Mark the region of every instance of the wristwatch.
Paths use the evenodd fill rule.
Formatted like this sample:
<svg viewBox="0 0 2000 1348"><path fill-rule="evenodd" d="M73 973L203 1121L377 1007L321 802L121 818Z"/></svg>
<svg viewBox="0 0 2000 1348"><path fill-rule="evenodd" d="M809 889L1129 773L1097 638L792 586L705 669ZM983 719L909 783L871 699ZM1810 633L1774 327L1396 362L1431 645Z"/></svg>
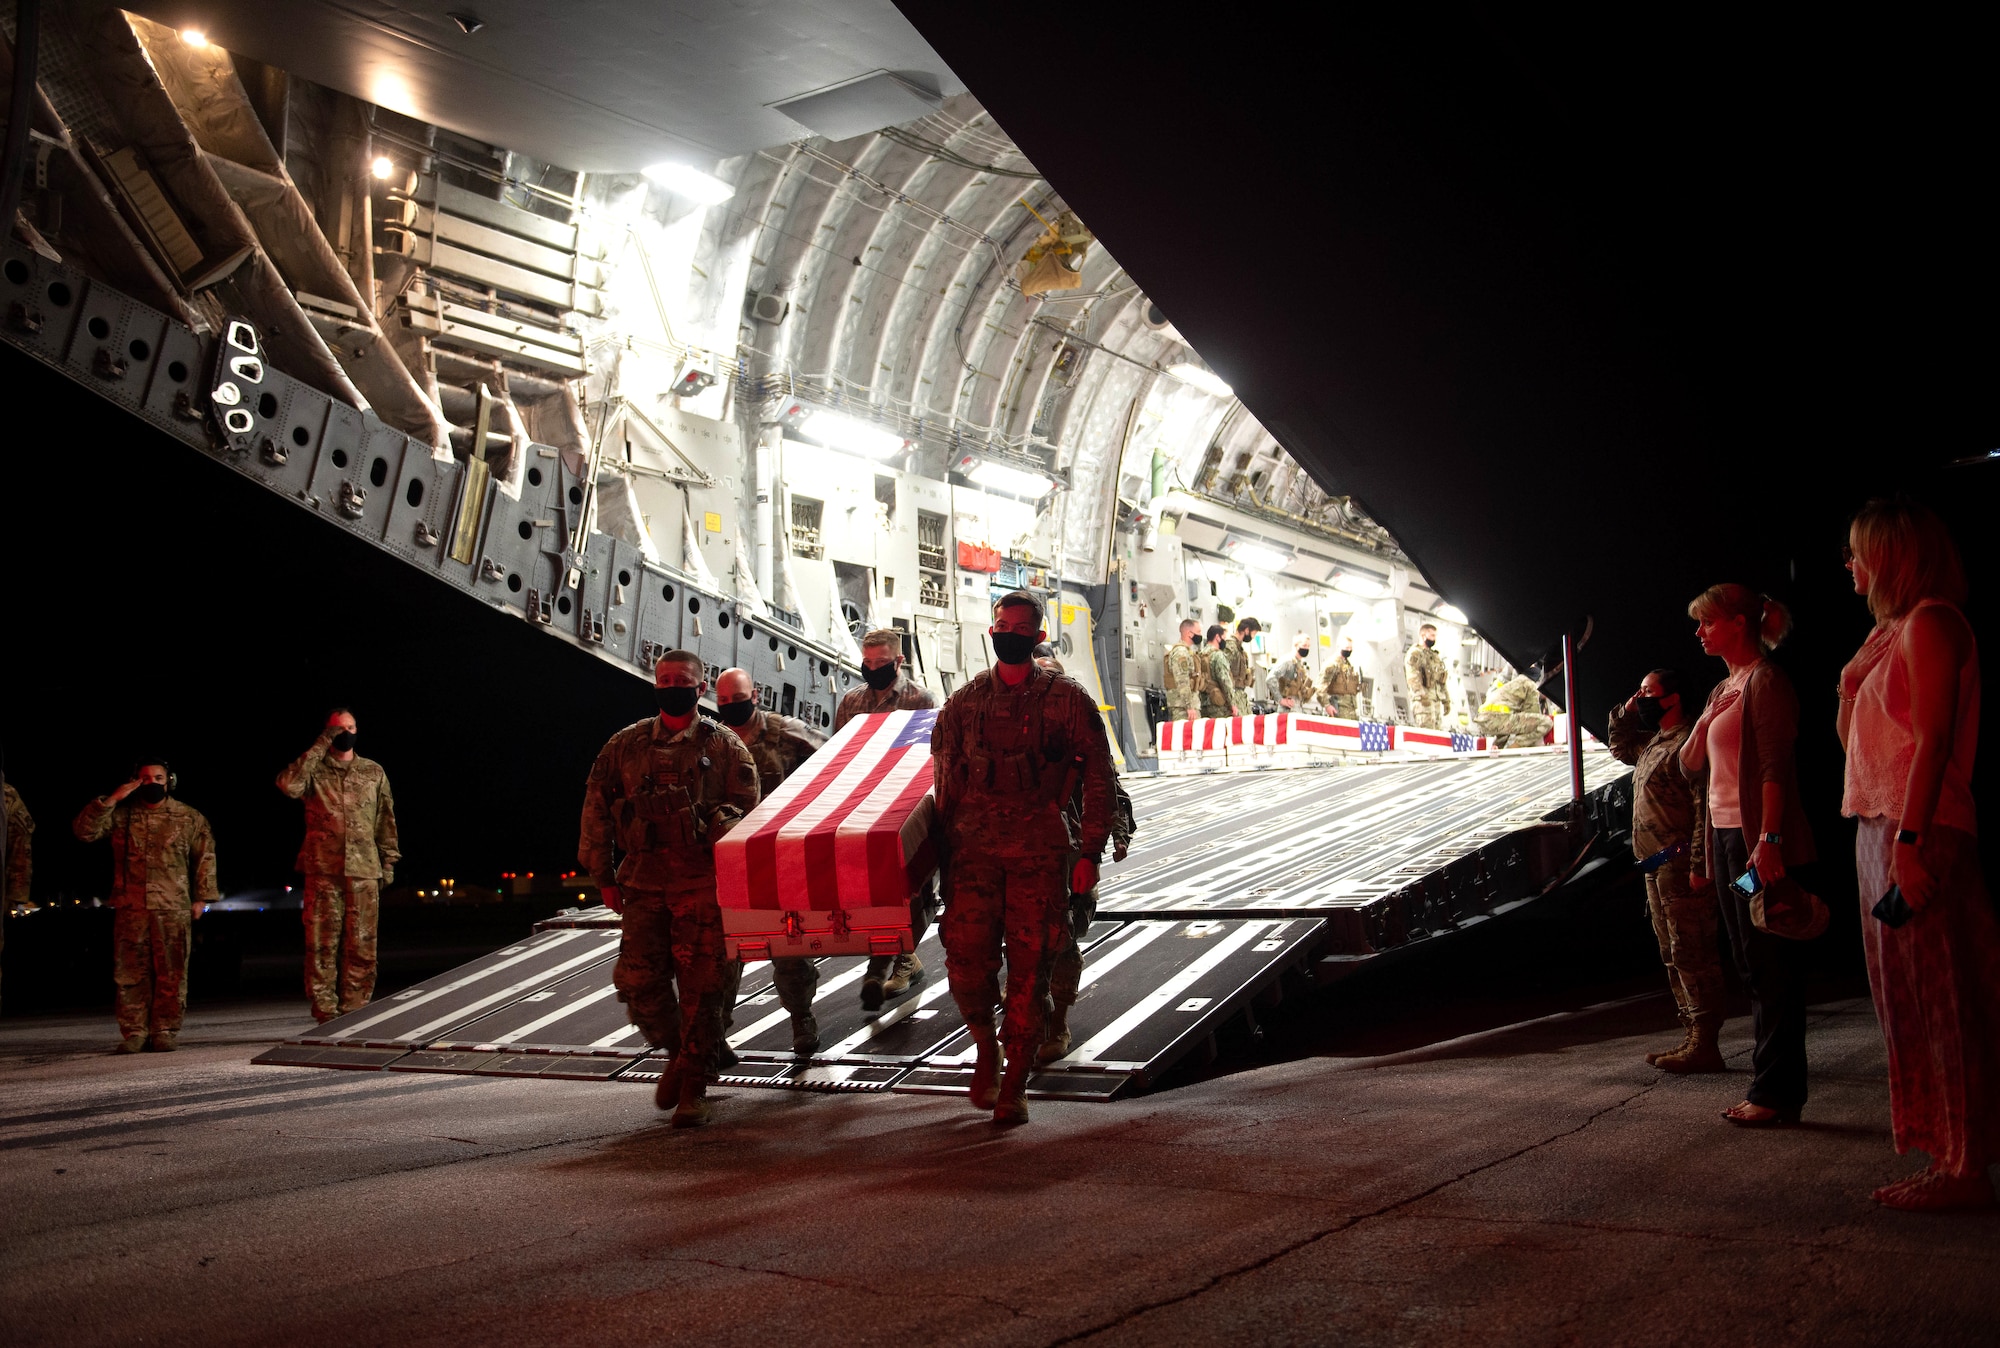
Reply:
<svg viewBox="0 0 2000 1348"><path fill-rule="evenodd" d="M1783 841L1781 834L1774 832L1765 832L1761 834L1761 841L1768 843L1781 846Z"/></svg>
<svg viewBox="0 0 2000 1348"><path fill-rule="evenodd" d="M1915 830L1904 828L1899 830L1896 840L1899 845L1921 846L1921 834Z"/></svg>

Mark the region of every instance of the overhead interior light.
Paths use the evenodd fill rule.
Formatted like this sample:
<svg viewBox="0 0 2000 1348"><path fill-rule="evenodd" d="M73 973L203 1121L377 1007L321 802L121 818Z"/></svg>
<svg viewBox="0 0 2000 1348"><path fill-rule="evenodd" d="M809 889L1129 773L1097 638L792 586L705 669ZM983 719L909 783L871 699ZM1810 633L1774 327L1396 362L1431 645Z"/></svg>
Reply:
<svg viewBox="0 0 2000 1348"><path fill-rule="evenodd" d="M1376 599L1384 597L1387 592L1386 586L1379 582L1366 577L1348 573L1342 573L1331 582L1334 589L1339 592L1359 599Z"/></svg>
<svg viewBox="0 0 2000 1348"><path fill-rule="evenodd" d="M1294 559L1292 554L1258 544L1240 541L1231 547L1231 555L1238 563L1265 571L1276 572L1288 566Z"/></svg>
<svg viewBox="0 0 2000 1348"><path fill-rule="evenodd" d="M882 426L839 413L815 410L807 419L803 432L830 448L872 459L885 459L903 450L909 442L901 435Z"/></svg>
<svg viewBox="0 0 2000 1348"><path fill-rule="evenodd" d="M1055 483L1048 476L1019 469L993 461L982 461L966 474L975 484L1015 496L1038 499L1051 491Z"/></svg>
<svg viewBox="0 0 2000 1348"><path fill-rule="evenodd" d="M395 167L394 163L388 156L378 156L373 159L371 167L373 175L377 180L386 180L391 177Z"/></svg>
<svg viewBox="0 0 2000 1348"><path fill-rule="evenodd" d="M704 205L714 205L730 199L735 193L733 186L707 173L679 163L664 162L647 167L643 171L644 176L672 192Z"/></svg>
<svg viewBox="0 0 2000 1348"><path fill-rule="evenodd" d="M1188 362L1182 362L1168 367L1166 373L1179 381L1218 398L1228 398L1234 396L1232 387L1212 372L1198 365Z"/></svg>
<svg viewBox="0 0 2000 1348"><path fill-rule="evenodd" d="M1441 604L1435 609L1436 615L1447 621L1463 626L1468 624L1469 620L1462 610L1451 604Z"/></svg>
<svg viewBox="0 0 2000 1348"><path fill-rule="evenodd" d="M209 46L209 41L204 31L194 28L189 28L181 31L179 35L182 41L188 46L199 49Z"/></svg>

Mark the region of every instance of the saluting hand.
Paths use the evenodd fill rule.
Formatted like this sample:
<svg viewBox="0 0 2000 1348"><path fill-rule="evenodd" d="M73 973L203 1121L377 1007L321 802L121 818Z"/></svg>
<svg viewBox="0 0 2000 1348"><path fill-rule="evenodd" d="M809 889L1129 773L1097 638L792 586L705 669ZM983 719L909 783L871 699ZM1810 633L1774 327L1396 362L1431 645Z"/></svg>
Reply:
<svg viewBox="0 0 2000 1348"><path fill-rule="evenodd" d="M140 779L132 778L114 790L108 797L109 801L114 804L121 801L142 786Z"/></svg>

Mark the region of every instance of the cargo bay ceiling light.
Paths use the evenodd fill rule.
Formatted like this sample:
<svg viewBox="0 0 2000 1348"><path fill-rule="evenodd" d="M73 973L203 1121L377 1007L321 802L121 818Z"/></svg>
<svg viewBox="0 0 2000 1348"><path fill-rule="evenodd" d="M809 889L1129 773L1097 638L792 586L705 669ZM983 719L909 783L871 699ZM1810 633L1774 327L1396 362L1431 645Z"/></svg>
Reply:
<svg viewBox="0 0 2000 1348"><path fill-rule="evenodd" d="M371 167L373 175L377 180L388 180L394 171L394 162L386 156L378 156L373 159Z"/></svg>
<svg viewBox="0 0 2000 1348"><path fill-rule="evenodd" d="M979 486L1021 498L1038 500L1049 493L1055 485L1053 478L992 461L982 460L963 470L970 480Z"/></svg>
<svg viewBox="0 0 2000 1348"><path fill-rule="evenodd" d="M875 424L836 412L812 411L805 420L802 432L830 448L869 459L882 460L902 451L908 443L900 434Z"/></svg>
<svg viewBox="0 0 2000 1348"><path fill-rule="evenodd" d="M1382 583L1368 577L1349 572L1344 572L1333 580L1332 585L1336 591L1359 599L1378 599L1387 595L1387 587Z"/></svg>
<svg viewBox="0 0 2000 1348"><path fill-rule="evenodd" d="M204 31L196 28L189 28L181 31L179 35L182 41L188 46L199 49L205 48L210 44Z"/></svg>
<svg viewBox="0 0 2000 1348"><path fill-rule="evenodd" d="M1468 624L1469 620L1462 610L1451 604L1441 604L1435 609L1436 615L1447 621L1463 626Z"/></svg>
<svg viewBox="0 0 2000 1348"><path fill-rule="evenodd" d="M646 167L642 172L645 177L669 191L702 205L714 205L728 200L736 194L733 186L709 174L686 165L672 162L663 162Z"/></svg>
<svg viewBox="0 0 2000 1348"><path fill-rule="evenodd" d="M1218 398L1228 398L1233 396L1233 388L1211 371L1190 362L1181 362L1167 368L1166 373L1183 383Z"/></svg>
<svg viewBox="0 0 2000 1348"><path fill-rule="evenodd" d="M1293 562L1294 558L1292 554L1258 543L1238 540L1231 542L1228 549L1230 557L1241 565L1269 572L1279 572Z"/></svg>

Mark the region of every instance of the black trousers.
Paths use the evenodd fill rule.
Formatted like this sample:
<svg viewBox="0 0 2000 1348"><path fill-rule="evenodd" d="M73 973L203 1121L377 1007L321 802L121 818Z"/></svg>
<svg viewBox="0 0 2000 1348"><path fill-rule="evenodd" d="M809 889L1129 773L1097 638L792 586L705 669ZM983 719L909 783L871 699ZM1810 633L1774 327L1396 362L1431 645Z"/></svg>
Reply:
<svg viewBox="0 0 2000 1348"><path fill-rule="evenodd" d="M1710 873L1720 895L1721 914L1738 973L1748 988L1753 1004L1753 1080L1745 1098L1752 1104L1790 1114L1799 1111L1808 1099L1804 943L1773 936L1754 926L1750 902L1732 882L1748 869L1749 857L1741 828L1715 828L1711 834Z"/></svg>

